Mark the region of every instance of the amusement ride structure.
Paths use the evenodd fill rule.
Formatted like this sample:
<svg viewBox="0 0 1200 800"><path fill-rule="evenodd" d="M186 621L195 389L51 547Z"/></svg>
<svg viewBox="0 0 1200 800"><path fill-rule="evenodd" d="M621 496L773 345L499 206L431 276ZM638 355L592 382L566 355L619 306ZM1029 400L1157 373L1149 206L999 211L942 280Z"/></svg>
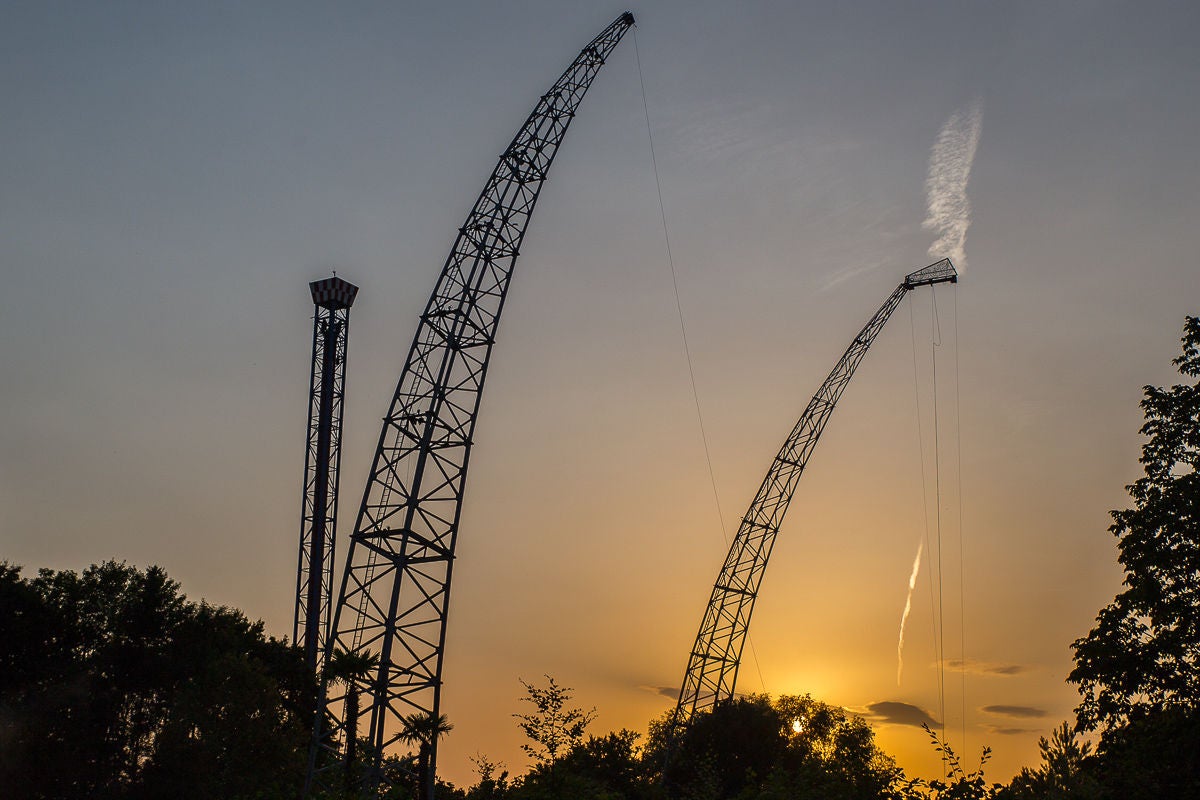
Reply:
<svg viewBox="0 0 1200 800"><path fill-rule="evenodd" d="M308 416L309 420L305 461L299 560L293 633L293 642L302 646L307 664L315 673L321 669L330 620L336 535L343 407L350 310L359 288L335 276L309 284L314 306L314 321Z"/></svg>
<svg viewBox="0 0 1200 800"><path fill-rule="evenodd" d="M420 320L383 425L349 547L336 605L331 590L346 339L349 311L357 289L336 277L311 284L316 307L305 493L294 634L321 680L303 796L374 792L385 782L407 781L423 800L434 800L438 735L446 729L441 710L442 671L453 566L473 435L497 328L520 247L544 181L568 127L599 69L635 21L625 12L595 37L539 100L506 149L460 229ZM908 275L858 333L808 405L775 458L739 528L715 584L690 656L674 717L676 727L732 696L755 602L775 538L799 480L835 406L872 343L909 291L958 279L953 265L945 259ZM400 741L417 745L417 759L392 759L390 751Z"/></svg>
<svg viewBox="0 0 1200 800"><path fill-rule="evenodd" d="M326 662L339 651L363 657L369 668L335 681L322 678L304 796L350 784L353 789L374 787L384 781L384 756L397 741L419 739L421 755L414 777L422 798L433 799L441 702L442 667L454 556L473 433L495 336L515 261L547 172L581 101L606 59L635 21L627 12L600 31L542 97L505 150L460 230L422 315L383 426L346 559L346 565L326 647ZM359 739L365 740L360 767L352 756Z"/></svg>
<svg viewBox="0 0 1200 800"><path fill-rule="evenodd" d="M711 709L717 703L732 698L753 609L771 552L781 524L805 467L836 405L866 353L907 293L919 287L957 281L957 273L948 258L906 275L904 279L857 334L806 407L774 459L735 536L714 586L690 656L673 719L674 727L686 724L695 713Z"/></svg>

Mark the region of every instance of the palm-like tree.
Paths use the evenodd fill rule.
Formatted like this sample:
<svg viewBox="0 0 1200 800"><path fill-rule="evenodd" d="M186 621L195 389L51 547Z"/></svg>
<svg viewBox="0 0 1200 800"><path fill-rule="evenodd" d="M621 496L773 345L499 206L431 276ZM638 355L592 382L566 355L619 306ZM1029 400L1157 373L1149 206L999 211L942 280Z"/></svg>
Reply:
<svg viewBox="0 0 1200 800"><path fill-rule="evenodd" d="M405 743L418 746L418 765L416 794L419 799L422 787L427 785L426 778L431 784L433 776L427 774L430 768L430 758L434 742L453 730L453 726L444 714L440 714L435 717L431 714L414 713L400 718L403 727L400 737Z"/></svg>
<svg viewBox="0 0 1200 800"><path fill-rule="evenodd" d="M359 684L371 673L377 669L380 657L374 653L351 651L338 648L329 656L324 669L325 678L331 682L340 682L346 687L344 720L346 724L346 748L344 760L344 768L347 781L351 780L357 749L357 732L360 709L360 691Z"/></svg>

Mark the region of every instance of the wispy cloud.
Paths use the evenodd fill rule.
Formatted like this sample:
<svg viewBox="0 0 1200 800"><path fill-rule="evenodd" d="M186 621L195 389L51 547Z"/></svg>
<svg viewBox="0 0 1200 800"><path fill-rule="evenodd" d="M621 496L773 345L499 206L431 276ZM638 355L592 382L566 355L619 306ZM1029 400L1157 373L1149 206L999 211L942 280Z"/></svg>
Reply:
<svg viewBox="0 0 1200 800"><path fill-rule="evenodd" d="M1030 668L1026 665L985 662L968 659L964 661L959 659L947 659L944 663L944 668L951 671L964 672L972 674L1002 677L1010 677L1030 672Z"/></svg>
<svg viewBox="0 0 1200 800"><path fill-rule="evenodd" d="M882 259L878 259L865 265L852 266L840 269L828 276L823 282L819 291L826 291L850 279L866 273L875 271L885 265L886 261Z"/></svg>
<svg viewBox="0 0 1200 800"><path fill-rule="evenodd" d="M929 248L929 255L936 258L949 257L960 273L966 268L965 245L966 234L971 222L971 209L966 190L981 131L982 119L982 102L978 100L952 114L940 131L932 148L925 186L927 197L927 217L922 226L936 233L938 238Z"/></svg>
<svg viewBox="0 0 1200 800"><path fill-rule="evenodd" d="M981 708L981 711L989 714L1020 718L1040 718L1045 717L1049 714L1046 710L1034 707L1011 705L989 705Z"/></svg>
<svg viewBox="0 0 1200 800"><path fill-rule="evenodd" d="M934 728L940 724L927 712L918 706L898 701L881 701L866 705L867 717L873 721L885 724L905 725L918 727L923 724Z"/></svg>
<svg viewBox="0 0 1200 800"><path fill-rule="evenodd" d="M677 701L679 696L679 687L640 685L638 688L667 698L673 701Z"/></svg>
<svg viewBox="0 0 1200 800"><path fill-rule="evenodd" d="M897 651L897 686L901 684L903 665L903 650L906 624L911 611L912 598L919 572L921 558L923 550L923 538L918 541L918 548L911 569L906 600L900 623Z"/></svg>
<svg viewBox="0 0 1200 800"><path fill-rule="evenodd" d="M679 117L666 123L670 128L675 153L684 157L708 162L737 163L744 168L747 161L759 162L770 159L786 149L795 149L797 137L790 126L778 125L779 109L768 103L740 100L729 103L723 102L710 103L686 117Z"/></svg>

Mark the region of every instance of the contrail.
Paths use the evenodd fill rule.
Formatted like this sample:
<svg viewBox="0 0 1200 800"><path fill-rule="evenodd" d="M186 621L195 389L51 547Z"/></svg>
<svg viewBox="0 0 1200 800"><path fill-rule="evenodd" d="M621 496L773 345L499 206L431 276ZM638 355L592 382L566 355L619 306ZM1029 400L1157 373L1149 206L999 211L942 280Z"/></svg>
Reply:
<svg viewBox="0 0 1200 800"><path fill-rule="evenodd" d="M927 197L927 217L923 224L924 228L936 232L938 237L928 250L929 255L936 258L949 257L960 273L966 268L965 240L970 221L970 205L966 192L969 176L981 131L982 117L982 102L978 100L952 114L941 129L932 148L925 186Z"/></svg>
<svg viewBox="0 0 1200 800"><path fill-rule="evenodd" d="M918 576L923 548L923 538L918 542L918 549L913 564L908 586L908 592L899 630L899 638L897 648L898 665L897 670L897 684L900 685L903 666L903 649L906 623L910 613L913 593Z"/></svg>

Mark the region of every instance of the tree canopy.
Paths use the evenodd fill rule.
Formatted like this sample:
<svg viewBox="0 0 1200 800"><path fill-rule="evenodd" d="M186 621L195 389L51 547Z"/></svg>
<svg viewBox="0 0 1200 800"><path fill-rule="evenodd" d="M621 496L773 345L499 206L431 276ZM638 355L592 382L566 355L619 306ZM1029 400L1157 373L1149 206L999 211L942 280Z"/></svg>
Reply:
<svg viewBox="0 0 1200 800"><path fill-rule="evenodd" d="M1200 706L1200 475L1197 471L1200 456L1200 317L1187 317L1182 339L1183 353L1173 362L1189 381L1169 387L1146 386L1141 404L1146 420L1140 432L1149 437L1142 449L1144 476L1128 487L1133 506L1112 512L1111 532L1119 538L1119 560L1125 571L1124 590L1099 613L1094 630L1074 643L1076 665L1068 680L1077 684L1083 700L1076 711L1080 729L1110 732L1165 709L1196 711Z"/></svg>
<svg viewBox="0 0 1200 800"><path fill-rule="evenodd" d="M534 706L533 713L512 715L518 720L518 725L529 741L522 744L522 749L540 765L553 765L560 755L581 743L586 729L595 716L596 708L586 711L566 705L572 699L571 688L558 685L553 677L547 676L548 685L544 688L535 686L523 680L520 681L526 691L526 696L520 699Z"/></svg>
<svg viewBox="0 0 1200 800"><path fill-rule="evenodd" d="M289 644L264 636L262 622L251 622L237 610L188 601L159 567L143 570L111 561L80 572L41 570L36 578L24 579L17 567L0 563L0 607L5 609L0 637L0 778L6 798L250 798L293 798L303 774L315 686L302 658Z"/></svg>
<svg viewBox="0 0 1200 800"><path fill-rule="evenodd" d="M863 719L843 709L814 699L810 696L782 696L773 701L765 695L749 695L718 704L708 713L696 715L682 732L671 732L668 718L653 727L649 749L653 760L662 764L664 781L671 797L743 798L823 797L830 800L899 797L906 784L894 761L875 745L874 733Z"/></svg>

